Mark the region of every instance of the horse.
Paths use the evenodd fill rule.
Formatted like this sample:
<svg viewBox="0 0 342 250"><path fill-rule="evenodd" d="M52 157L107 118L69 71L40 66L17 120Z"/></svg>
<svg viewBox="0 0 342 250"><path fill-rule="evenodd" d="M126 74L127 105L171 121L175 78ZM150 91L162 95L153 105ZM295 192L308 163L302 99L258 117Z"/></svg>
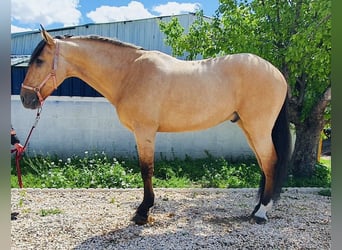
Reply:
<svg viewBox="0 0 342 250"><path fill-rule="evenodd" d="M267 214L275 200L279 199L289 159L290 149L290 137L287 106L288 100L288 85L282 73L269 62L256 55L248 53L233 54L215 58L191 61L181 60L158 51L146 50L140 47L113 39L94 35L83 36L53 37L41 26L41 34L43 38L34 50L30 58L28 70L22 84L20 94L22 103L25 108L35 109L40 108L47 97L68 77L76 77L84 81L104 96L116 109L120 122L134 134L143 184L143 200L136 210L132 220L137 224L142 225L151 222L150 208L154 205L155 197L152 182L154 163L155 138L157 132L175 132L201 130L209 128L225 121L235 122L243 131L251 148L254 152L262 173L256 206L251 214L251 219L258 223L264 223L268 220Z"/></svg>

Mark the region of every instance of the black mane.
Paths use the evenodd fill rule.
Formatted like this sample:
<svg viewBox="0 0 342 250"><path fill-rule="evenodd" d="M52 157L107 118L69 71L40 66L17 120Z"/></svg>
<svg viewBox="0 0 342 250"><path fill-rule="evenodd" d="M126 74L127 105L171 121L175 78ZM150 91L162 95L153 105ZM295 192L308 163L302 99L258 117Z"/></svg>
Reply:
<svg viewBox="0 0 342 250"><path fill-rule="evenodd" d="M140 50L144 50L143 48L129 43L123 42L119 40L114 39L95 35L83 36L72 37L74 36L70 35L58 36L60 35L53 37L56 39L62 39L60 40L66 39L71 37L80 39L91 40L95 40L103 42L107 42L115 45L118 46L136 49ZM30 65L38 58L46 44L46 40L41 40L36 47L31 55L30 59L29 64Z"/></svg>
<svg viewBox="0 0 342 250"><path fill-rule="evenodd" d="M29 64L30 65L38 58L46 44L46 41L45 40L41 40L34 50L32 54L31 55L30 59Z"/></svg>

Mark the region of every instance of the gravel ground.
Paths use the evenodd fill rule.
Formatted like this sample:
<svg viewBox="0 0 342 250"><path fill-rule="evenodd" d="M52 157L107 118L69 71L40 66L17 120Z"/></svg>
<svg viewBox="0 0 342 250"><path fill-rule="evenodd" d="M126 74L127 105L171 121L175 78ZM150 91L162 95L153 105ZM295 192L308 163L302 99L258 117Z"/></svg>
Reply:
<svg viewBox="0 0 342 250"><path fill-rule="evenodd" d="M318 195L318 189L310 189L294 188L285 190L280 199L268 215L269 221L262 225L254 224L249 221L249 215L254 207L257 189L155 189L156 203L152 210L154 221L147 225L137 226L130 220L142 198L142 189L121 190L117 189L79 189L75 190L61 189L12 189L11 205L12 209L11 231L12 249L141 249L286 249L330 249L331 243L331 198Z"/></svg>

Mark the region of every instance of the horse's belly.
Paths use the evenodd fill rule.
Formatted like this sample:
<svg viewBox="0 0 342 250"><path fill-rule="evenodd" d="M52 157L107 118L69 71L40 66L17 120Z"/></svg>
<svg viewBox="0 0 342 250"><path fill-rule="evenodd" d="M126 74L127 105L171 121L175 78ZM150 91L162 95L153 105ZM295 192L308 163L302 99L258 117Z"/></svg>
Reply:
<svg viewBox="0 0 342 250"><path fill-rule="evenodd" d="M233 111L228 113L220 113L209 115L207 115L179 114L172 116L171 115L164 119L160 120L159 125L158 132L182 132L199 130L203 130L217 125L227 120L228 120L234 117Z"/></svg>

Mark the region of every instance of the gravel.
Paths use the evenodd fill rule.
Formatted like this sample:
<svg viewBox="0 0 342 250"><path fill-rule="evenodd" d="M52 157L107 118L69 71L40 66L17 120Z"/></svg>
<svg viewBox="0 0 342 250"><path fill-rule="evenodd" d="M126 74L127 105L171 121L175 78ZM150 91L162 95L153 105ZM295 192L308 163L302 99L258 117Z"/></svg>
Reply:
<svg viewBox="0 0 342 250"><path fill-rule="evenodd" d="M254 207L257 189L160 189L155 189L156 200L151 212L154 219L151 223L143 226L137 226L130 220L142 199L142 189L12 189L11 194L12 225L11 230L12 249L129 249L273 249L331 249L331 198L319 195L317 188L296 188L286 189L282 194L281 198L268 215L269 221L262 225L251 223L249 216Z"/></svg>

